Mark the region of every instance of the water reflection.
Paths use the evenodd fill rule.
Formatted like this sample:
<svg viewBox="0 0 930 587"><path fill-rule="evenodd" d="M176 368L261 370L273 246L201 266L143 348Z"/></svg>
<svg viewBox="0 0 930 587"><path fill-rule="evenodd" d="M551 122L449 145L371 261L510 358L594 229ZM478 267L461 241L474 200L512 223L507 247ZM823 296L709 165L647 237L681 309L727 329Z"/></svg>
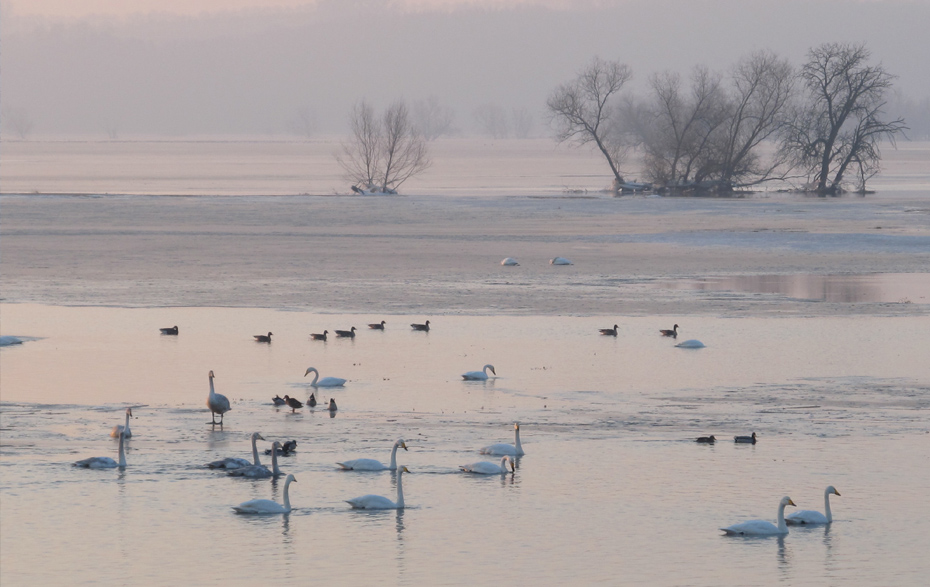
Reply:
<svg viewBox="0 0 930 587"><path fill-rule="evenodd" d="M786 535L781 535L776 538L777 542L777 562L780 579L784 581L791 579L790 570L792 554L790 549L786 544Z"/></svg>

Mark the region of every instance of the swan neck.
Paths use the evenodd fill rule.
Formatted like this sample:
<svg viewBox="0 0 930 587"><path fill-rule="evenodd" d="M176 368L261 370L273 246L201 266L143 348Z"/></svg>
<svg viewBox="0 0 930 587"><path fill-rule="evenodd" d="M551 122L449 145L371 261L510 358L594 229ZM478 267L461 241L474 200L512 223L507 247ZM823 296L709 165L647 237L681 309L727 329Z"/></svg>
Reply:
<svg viewBox="0 0 930 587"><path fill-rule="evenodd" d="M278 469L277 451L273 445L271 454L272 458L272 472L275 477L280 475L279 467Z"/></svg>
<svg viewBox="0 0 930 587"><path fill-rule="evenodd" d="M830 505L830 496L829 492L825 491L824 497L825 509L825 516L828 523L832 523L832 513Z"/></svg>
<svg viewBox="0 0 930 587"><path fill-rule="evenodd" d="M213 377L210 377L209 380L210 391L209 393L211 398L215 395L215 391Z"/></svg>
<svg viewBox="0 0 930 587"><path fill-rule="evenodd" d="M130 416L128 412L127 411L125 421L124 432L129 435L130 427L129 428L130 421Z"/></svg>
<svg viewBox="0 0 930 587"><path fill-rule="evenodd" d="M315 369L313 369L314 374L314 378L312 382L311 381L311 386L316 386L319 379L319 372Z"/></svg>
<svg viewBox="0 0 930 587"><path fill-rule="evenodd" d="M284 507L286 511L290 511L291 507L289 499L289 488L291 481L289 478L285 483L283 495L283 501Z"/></svg>
<svg viewBox="0 0 930 587"><path fill-rule="evenodd" d="M391 454L390 465L390 470L397 470L396 459L396 454L399 447L399 443L395 443L392 450Z"/></svg>
<svg viewBox="0 0 930 587"><path fill-rule="evenodd" d="M257 448L257 439L254 435L251 439L252 446L253 460L253 466L259 466L261 465Z"/></svg>
<svg viewBox="0 0 930 587"><path fill-rule="evenodd" d="M404 499L402 483L403 469L398 473L397 488L397 504L398 508L404 508Z"/></svg>
<svg viewBox="0 0 930 587"><path fill-rule="evenodd" d="M777 517L778 529L780 532L787 533L788 530L784 515L784 511L787 504L781 503L779 506Z"/></svg>
<svg viewBox="0 0 930 587"><path fill-rule="evenodd" d="M522 454L523 452L520 437L520 429L516 427L515 432L515 447L517 454Z"/></svg>
<svg viewBox="0 0 930 587"><path fill-rule="evenodd" d="M125 433L120 434L119 441L119 446L118 453L119 462L118 464L120 468L125 468L127 465L126 461L124 443Z"/></svg>

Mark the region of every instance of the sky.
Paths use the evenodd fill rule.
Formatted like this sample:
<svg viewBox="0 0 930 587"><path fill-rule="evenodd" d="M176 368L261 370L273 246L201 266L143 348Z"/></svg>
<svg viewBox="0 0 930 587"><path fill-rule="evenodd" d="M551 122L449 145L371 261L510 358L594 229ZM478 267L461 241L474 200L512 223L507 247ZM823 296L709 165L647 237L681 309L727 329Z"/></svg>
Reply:
<svg viewBox="0 0 930 587"><path fill-rule="evenodd" d="M381 107L400 98L412 102L434 96L455 112L455 124L464 133L476 131L475 110L489 104L508 111L524 107L536 117L538 133L542 133L546 95L596 56L623 61L634 70L630 91L640 91L651 74L669 69L685 73L698 64L723 72L742 56L760 49L771 50L800 65L808 49L823 42L866 42L876 61L898 76L895 87L918 100L930 95L926 56L930 54L930 0L369 0L4 0L0 8L0 101L5 112L27 113L36 134L135 135L285 134L294 132L301 116L310 112L318 133L344 132L350 107L363 98Z"/></svg>

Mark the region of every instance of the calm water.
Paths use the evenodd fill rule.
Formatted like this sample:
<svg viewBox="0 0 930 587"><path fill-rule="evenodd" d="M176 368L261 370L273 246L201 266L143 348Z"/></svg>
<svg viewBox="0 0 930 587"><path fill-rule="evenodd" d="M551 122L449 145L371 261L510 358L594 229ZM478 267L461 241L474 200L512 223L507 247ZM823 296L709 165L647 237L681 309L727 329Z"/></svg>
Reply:
<svg viewBox="0 0 930 587"><path fill-rule="evenodd" d="M0 578L3 584L255 584L271 580L319 584L632 583L720 585L925 584L930 568L925 553L930 476L930 366L926 360L930 317L772 318L651 317L639 318L344 315L252 309L179 308L165 309L73 308L3 303L3 334L35 337L23 345L1 349L2 419ZM248 434L257 430L269 441L297 439L298 453L282 460L282 470L296 474L290 516L236 516L230 507L251 498L281 498L283 483L232 479L201 466L219 456L249 456ZM833 527L795 530L783 539L725 539L717 528L750 518L773 519L780 496L790 495L802 509L822 509L823 487L836 485ZM395 479L389 474L337 472L334 462L362 455L387 460L392 442L401 436L411 449L398 457L413 472L403 478L408 508L403 512L355 513L342 500L369 492L394 497ZM520 420L526 453L512 477L474 478L457 472L457 465L483 460L476 449L491 442L513 442L512 423ZM311 389L302 374L309 365L350 380L344 389L318 394L337 398L339 412L275 409L269 401L276 393L306 399ZM116 442L107 435L131 404L134 416L125 472L76 470L69 463L88 456L116 456ZM223 428L212 428L204 405L208 370L215 370L217 390L234 401ZM308 341L309 333L383 320L386 332L361 331L354 340ZM708 348L684 351L656 334L676 320L683 328L679 339L700 338ZM500 377L486 383L463 383L457 374L493 363ZM761 437L757 446L735 445L726 439L754 430ZM411 332L407 324L429 318L434 328L429 334ZM712 433L725 440L714 446L696 445L692 437ZM272 345L254 344L251 334L275 332ZM157 328L179 324L180 337L159 336ZM596 334L616 322L617 339Z"/></svg>

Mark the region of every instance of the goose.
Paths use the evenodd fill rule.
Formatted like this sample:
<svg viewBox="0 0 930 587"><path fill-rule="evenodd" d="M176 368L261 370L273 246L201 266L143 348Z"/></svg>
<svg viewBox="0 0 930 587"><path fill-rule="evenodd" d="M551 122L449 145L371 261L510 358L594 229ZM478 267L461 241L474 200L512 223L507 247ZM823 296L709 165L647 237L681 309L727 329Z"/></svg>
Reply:
<svg viewBox="0 0 930 587"><path fill-rule="evenodd" d="M125 434L121 433L119 434L118 462L109 457L93 457L74 462L73 466L92 469L125 468L127 465L125 455L124 442Z"/></svg>
<svg viewBox="0 0 930 587"><path fill-rule="evenodd" d="M616 337L618 333L618 326L616 323L613 328L601 329L599 331L601 335L612 336Z"/></svg>
<svg viewBox="0 0 930 587"><path fill-rule="evenodd" d="M476 474L489 475L499 474L504 475L510 472L514 472L515 468L513 460L510 456L503 456L499 465L491 462L485 461L478 462L466 465L460 466L460 470L464 472ZM508 472L507 465L509 463L510 469Z"/></svg>
<svg viewBox="0 0 930 587"><path fill-rule="evenodd" d="M383 319L380 323L368 324L369 329L380 330L384 330L386 322Z"/></svg>
<svg viewBox="0 0 930 587"><path fill-rule="evenodd" d="M292 407L292 413L295 413L296 409L302 408L304 404L295 398L292 398L285 394L284 399L288 407Z"/></svg>
<svg viewBox="0 0 930 587"><path fill-rule="evenodd" d="M130 419L132 415L131 408L126 408L126 414L125 425L115 425L111 431L110 436L114 438L118 438L122 432L126 438L132 438L132 433L129 426L130 422Z"/></svg>
<svg viewBox="0 0 930 587"><path fill-rule="evenodd" d="M403 439L398 439L393 445L391 453L390 464L386 466L379 461L374 459L365 458L350 460L343 462L336 463L342 470L369 471L397 470L396 455L398 448L402 448L406 451L408 449Z"/></svg>
<svg viewBox="0 0 930 587"><path fill-rule="evenodd" d="M737 524L721 529L728 535L759 536L776 535L783 535L788 533L788 529L785 521L784 510L787 505L796 506L789 496L785 496L780 500L777 515L777 526L768 521L762 520L753 520Z"/></svg>
<svg viewBox="0 0 930 587"><path fill-rule="evenodd" d="M176 326L171 327L161 328L159 329L161 334L166 335L178 335L179 331L178 326L174 325Z"/></svg>
<svg viewBox="0 0 930 587"><path fill-rule="evenodd" d="M309 336L311 336L311 340L319 340L326 341L327 339L328 330L324 330L324 332L322 333L313 333Z"/></svg>
<svg viewBox="0 0 930 587"><path fill-rule="evenodd" d="M695 339L691 339L674 345L679 348L694 349L705 348L705 345L700 341Z"/></svg>
<svg viewBox="0 0 930 587"><path fill-rule="evenodd" d="M695 441L698 443L706 443L711 444L715 443L716 440L714 435L712 435L708 436L698 437Z"/></svg>
<svg viewBox="0 0 930 587"><path fill-rule="evenodd" d="M282 406L286 404L286 400L277 395L276 396L272 398L272 401L275 406Z"/></svg>
<svg viewBox="0 0 930 587"><path fill-rule="evenodd" d="M405 505L402 484L402 474L409 471L406 466L402 466L398 471L397 480L397 501L395 502L385 497L371 494L351 499L346 501L354 508L359 509L404 509Z"/></svg>
<svg viewBox="0 0 930 587"><path fill-rule="evenodd" d="M514 423L515 437L515 442L513 445L509 444L496 444L484 447L480 451L481 454L494 455L500 455L521 456L525 454L520 441L520 430L519 423Z"/></svg>
<svg viewBox="0 0 930 587"><path fill-rule="evenodd" d="M288 474L284 484L283 497L283 506L272 500L264 499L255 499L244 502L237 506L232 507L238 514L254 514L258 515L277 514L286 514L292 511L289 499L289 487L292 482L297 482L293 474Z"/></svg>
<svg viewBox="0 0 930 587"><path fill-rule="evenodd" d="M254 339L258 342L265 343L270 343L271 341L272 333L270 332L269 331L267 335L253 335Z"/></svg>
<svg viewBox="0 0 930 587"><path fill-rule="evenodd" d="M677 338L677 331L680 325L675 324L672 330L660 329L659 331L662 336L667 337Z"/></svg>
<svg viewBox="0 0 930 587"><path fill-rule="evenodd" d="M317 401L315 397L314 393L311 393L310 397L308 398L307 405L312 408L316 406L317 405Z"/></svg>
<svg viewBox="0 0 930 587"><path fill-rule="evenodd" d="M281 456L289 456L291 453L296 452L297 440L291 440L283 443L277 453ZM273 448L271 449L266 449L265 452L266 455L271 455L272 451L276 449Z"/></svg>
<svg viewBox="0 0 930 587"><path fill-rule="evenodd" d="M212 424L216 424L214 415L219 414L221 418L220 425L223 423L223 414L231 409L230 403L227 397L221 394L215 393L214 386L214 373L211 369L208 376L209 378L210 391L206 402L208 407L211 411L212 419Z"/></svg>
<svg viewBox="0 0 930 587"><path fill-rule="evenodd" d="M515 259L511 257L506 257L508 258L503 259L500 264L503 266L519 266L519 264L516 259Z"/></svg>
<svg viewBox="0 0 930 587"><path fill-rule="evenodd" d="M272 445L272 450L271 454L272 460L272 468L269 472L268 468L260 464L253 465L229 470L227 475L238 477L243 477L253 479L257 479L273 477L277 477L282 474L278 467L277 456L281 449L281 442L275 441Z"/></svg>
<svg viewBox="0 0 930 587"><path fill-rule="evenodd" d="M356 329L353 325L350 330L336 330L334 331L337 337L355 338L355 333Z"/></svg>
<svg viewBox="0 0 930 587"><path fill-rule="evenodd" d="M734 436L734 443L745 443L756 444L757 440L756 433L754 432L749 436Z"/></svg>
<svg viewBox="0 0 930 587"><path fill-rule="evenodd" d="M565 258L561 257L557 257L550 259L550 265L572 265L573 263L569 260Z"/></svg>
<svg viewBox="0 0 930 587"><path fill-rule="evenodd" d="M207 467L213 469L219 468L228 469L235 469L253 466L261 466L258 454L257 445L257 440L265 440L259 432L254 432L250 435L253 459L252 462L245 459L232 457L214 461L207 464Z"/></svg>
<svg viewBox="0 0 930 587"><path fill-rule="evenodd" d="M472 381L486 381L488 377L487 371L490 370L496 377L496 372L494 366L490 364L486 364L481 371L475 371L467 372L461 375L463 380Z"/></svg>
<svg viewBox="0 0 930 587"><path fill-rule="evenodd" d="M315 376L310 385L313 387L341 387L346 383L346 379L331 377L327 377L320 379L318 370L314 367L308 367L305 373L304 377L311 372L315 372Z"/></svg>
<svg viewBox="0 0 930 587"><path fill-rule="evenodd" d="M430 329L430 321L426 320L425 324L411 324L411 328L416 331L424 331L428 332Z"/></svg>
<svg viewBox="0 0 930 587"><path fill-rule="evenodd" d="M837 496L842 496L833 486L828 486L824 492L825 515L817 511L811 510L802 510L794 512L785 518L787 525L815 525L830 524L833 520L829 497L831 493Z"/></svg>
<svg viewBox="0 0 930 587"><path fill-rule="evenodd" d="M335 401L332 397L329 402L328 409L330 412L334 412L338 409Z"/></svg>

